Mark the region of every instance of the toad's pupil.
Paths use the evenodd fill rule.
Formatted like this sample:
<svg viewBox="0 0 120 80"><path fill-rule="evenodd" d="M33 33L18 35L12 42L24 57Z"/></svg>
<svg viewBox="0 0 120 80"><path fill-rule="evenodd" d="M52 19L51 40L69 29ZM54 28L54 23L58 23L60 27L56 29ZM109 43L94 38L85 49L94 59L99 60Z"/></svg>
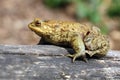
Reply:
<svg viewBox="0 0 120 80"><path fill-rule="evenodd" d="M36 26L40 26L41 24L41 22L40 21L36 21L35 24Z"/></svg>

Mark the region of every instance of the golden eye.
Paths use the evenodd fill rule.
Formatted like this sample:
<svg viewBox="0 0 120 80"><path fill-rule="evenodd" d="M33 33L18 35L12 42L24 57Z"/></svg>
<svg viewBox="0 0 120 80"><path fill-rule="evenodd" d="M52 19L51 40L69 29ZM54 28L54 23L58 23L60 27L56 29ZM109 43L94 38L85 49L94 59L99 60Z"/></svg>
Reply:
<svg viewBox="0 0 120 80"><path fill-rule="evenodd" d="M41 22L37 21L35 23L36 26L41 26Z"/></svg>
<svg viewBox="0 0 120 80"><path fill-rule="evenodd" d="M36 26L41 26L41 20L37 18L35 18L34 21Z"/></svg>

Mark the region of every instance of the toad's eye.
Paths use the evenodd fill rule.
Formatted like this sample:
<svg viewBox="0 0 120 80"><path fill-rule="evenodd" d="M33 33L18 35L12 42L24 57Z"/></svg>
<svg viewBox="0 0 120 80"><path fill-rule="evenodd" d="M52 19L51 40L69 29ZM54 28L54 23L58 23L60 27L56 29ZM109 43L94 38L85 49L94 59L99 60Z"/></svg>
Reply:
<svg viewBox="0 0 120 80"><path fill-rule="evenodd" d="M41 26L41 20L40 22L39 20L35 22L36 27L37 26Z"/></svg>
<svg viewBox="0 0 120 80"><path fill-rule="evenodd" d="M34 21L36 26L41 26L41 20L36 18Z"/></svg>

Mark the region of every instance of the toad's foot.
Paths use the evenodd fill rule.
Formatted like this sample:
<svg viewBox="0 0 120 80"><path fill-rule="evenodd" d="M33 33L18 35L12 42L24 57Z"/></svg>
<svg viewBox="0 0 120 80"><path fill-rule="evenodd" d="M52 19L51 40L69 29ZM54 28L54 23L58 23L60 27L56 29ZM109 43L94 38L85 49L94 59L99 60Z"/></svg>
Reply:
<svg viewBox="0 0 120 80"><path fill-rule="evenodd" d="M85 53L89 54L90 58L91 57L94 55L97 57L101 57L105 56L108 50L108 49L104 47L104 48L93 51L86 50Z"/></svg>
<svg viewBox="0 0 120 80"><path fill-rule="evenodd" d="M74 55L70 54L65 55L68 57L74 58L72 60L73 63L76 59L76 58L81 57L84 62L85 60L86 64L88 61L85 55L83 56L78 55L80 54L72 54Z"/></svg>
<svg viewBox="0 0 120 80"><path fill-rule="evenodd" d="M86 53L91 57L95 54L94 51L90 51L86 50L85 53Z"/></svg>

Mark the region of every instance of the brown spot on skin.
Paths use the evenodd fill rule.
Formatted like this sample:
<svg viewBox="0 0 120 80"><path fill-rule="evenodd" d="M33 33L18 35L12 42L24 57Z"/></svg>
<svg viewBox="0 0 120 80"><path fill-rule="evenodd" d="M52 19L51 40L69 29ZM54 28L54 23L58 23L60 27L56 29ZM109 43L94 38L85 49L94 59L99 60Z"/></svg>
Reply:
<svg viewBox="0 0 120 80"><path fill-rule="evenodd" d="M48 24L49 20L45 20L42 22L47 22Z"/></svg>
<svg viewBox="0 0 120 80"><path fill-rule="evenodd" d="M59 28L59 25L57 24L53 26L56 28L54 29Z"/></svg>

